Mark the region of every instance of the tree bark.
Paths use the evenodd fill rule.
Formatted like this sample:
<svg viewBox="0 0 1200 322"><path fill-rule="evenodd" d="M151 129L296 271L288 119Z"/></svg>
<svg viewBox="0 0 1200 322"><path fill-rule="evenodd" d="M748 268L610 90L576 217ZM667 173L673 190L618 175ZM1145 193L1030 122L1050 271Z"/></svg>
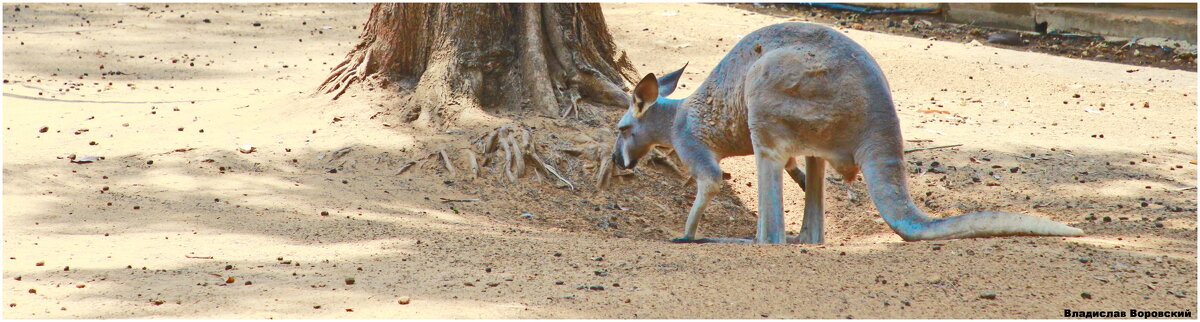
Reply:
<svg viewBox="0 0 1200 322"><path fill-rule="evenodd" d="M625 81L635 81L636 72L624 53L618 51L609 34L599 4L550 4L523 3L507 4L453 3L383 3L374 6L360 36L361 42L348 53L345 61L333 68L331 75L320 85L319 92L331 94L336 100L353 87L399 91L405 97L395 108L403 120L443 126L453 122L465 108L478 108L488 111L525 111L554 116L579 115L579 103L624 107L627 103Z"/></svg>

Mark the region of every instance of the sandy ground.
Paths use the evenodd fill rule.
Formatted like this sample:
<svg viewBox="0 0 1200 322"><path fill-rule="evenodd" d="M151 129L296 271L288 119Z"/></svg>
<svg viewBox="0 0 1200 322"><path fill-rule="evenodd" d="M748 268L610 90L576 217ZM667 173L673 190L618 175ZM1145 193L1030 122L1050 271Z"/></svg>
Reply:
<svg viewBox="0 0 1200 322"><path fill-rule="evenodd" d="M958 144L962 147L909 153L910 185L918 205L937 217L982 210L1030 213L1081 227L1089 235L1077 238L1002 238L906 243L889 230L874 211L861 182L828 186L826 246L675 245L665 241L679 235L693 188L663 168L648 165L604 191L587 181L594 163L558 163L579 188L570 191L545 180L508 184L497 177L465 178L440 171L433 158L398 176L395 169L457 133L401 126L378 115L390 96L365 89L336 101L308 95L354 44L368 5L331 4L4 4L3 315L7 318L1058 318L1064 310L1196 310L1196 190L1196 150L1196 73L1088 61L852 30L845 31L873 54L889 79L910 148ZM785 20L721 6L692 4L603 5L612 34L641 72L664 73L691 62L676 96L690 94L742 34ZM742 237L753 234L755 196L753 159L736 157L721 164L732 176L701 227L701 235ZM611 145L611 126L622 111L606 111L596 122L527 118L527 124L543 124L539 138L566 145ZM799 231L802 194L795 185L786 185L789 232ZM105 157L91 164L70 164L71 155ZM254 145L254 153L238 153L238 145ZM440 198L481 200L444 204Z"/></svg>

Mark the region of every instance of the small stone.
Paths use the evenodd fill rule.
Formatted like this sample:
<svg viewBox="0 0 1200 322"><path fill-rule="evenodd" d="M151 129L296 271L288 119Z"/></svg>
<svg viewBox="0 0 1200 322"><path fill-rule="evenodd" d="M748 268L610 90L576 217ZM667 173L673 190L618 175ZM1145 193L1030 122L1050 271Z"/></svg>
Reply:
<svg viewBox="0 0 1200 322"><path fill-rule="evenodd" d="M558 281L555 281L555 285L564 285L565 283L565 281L560 280L556 280Z"/></svg>
<svg viewBox="0 0 1200 322"><path fill-rule="evenodd" d="M345 284L348 285L354 285L356 282L354 278L352 277L349 277L345 278Z"/></svg>
<svg viewBox="0 0 1200 322"><path fill-rule="evenodd" d="M489 287L495 287L501 284L498 282L489 282L485 284Z"/></svg>
<svg viewBox="0 0 1200 322"><path fill-rule="evenodd" d="M1091 260L1088 258L1079 258L1078 261L1082 263L1089 263Z"/></svg>
<svg viewBox="0 0 1200 322"><path fill-rule="evenodd" d="M44 126L39 129L39 133L45 133L47 132L49 128L45 126Z"/></svg>
<svg viewBox="0 0 1200 322"><path fill-rule="evenodd" d="M995 34L989 35L986 42L1015 46L1023 45L1023 42L1019 34L1011 32L1001 32Z"/></svg>
<svg viewBox="0 0 1200 322"><path fill-rule="evenodd" d="M398 304L405 305L409 304L411 301L410 297L406 296L405 296L398 298Z"/></svg>
<svg viewBox="0 0 1200 322"><path fill-rule="evenodd" d="M1083 292L1080 294L1083 299L1091 299L1094 297L1088 292Z"/></svg>
<svg viewBox="0 0 1200 322"><path fill-rule="evenodd" d="M984 292L979 295L979 298L983 299L987 299L992 300L996 299L997 295L996 293L992 292Z"/></svg>

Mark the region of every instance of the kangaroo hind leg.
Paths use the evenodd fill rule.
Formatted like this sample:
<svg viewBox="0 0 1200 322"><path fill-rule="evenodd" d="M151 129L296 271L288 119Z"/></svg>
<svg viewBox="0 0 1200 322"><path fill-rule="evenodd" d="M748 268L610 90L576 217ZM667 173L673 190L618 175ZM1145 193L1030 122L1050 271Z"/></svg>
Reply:
<svg viewBox="0 0 1200 322"><path fill-rule="evenodd" d="M760 153L756 151L756 160L757 164L759 209L756 242L762 244L781 244L785 242L785 231L782 204L782 174L785 161L766 153Z"/></svg>
<svg viewBox="0 0 1200 322"><path fill-rule="evenodd" d="M811 244L824 244L824 212L823 205L824 175L826 163L822 157L806 157L807 178L806 179L808 189L805 190L805 208L803 222L801 232L792 242L796 243Z"/></svg>

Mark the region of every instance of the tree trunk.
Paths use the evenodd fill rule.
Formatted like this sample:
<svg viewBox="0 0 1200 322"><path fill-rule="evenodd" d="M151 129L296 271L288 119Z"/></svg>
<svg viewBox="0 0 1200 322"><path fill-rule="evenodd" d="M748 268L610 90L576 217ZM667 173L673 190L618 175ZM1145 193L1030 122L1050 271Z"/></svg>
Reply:
<svg viewBox="0 0 1200 322"><path fill-rule="evenodd" d="M437 126L449 125L463 109L531 111L545 115L564 116L579 114L581 102L624 107L627 103L625 81L633 82L636 72L624 53L617 50L609 34L599 4L546 4L524 3L501 4L457 3L386 3L375 5L360 36L361 41L332 72L319 88L320 92L332 94L335 100L353 86L399 91L405 97L396 110L402 119Z"/></svg>

